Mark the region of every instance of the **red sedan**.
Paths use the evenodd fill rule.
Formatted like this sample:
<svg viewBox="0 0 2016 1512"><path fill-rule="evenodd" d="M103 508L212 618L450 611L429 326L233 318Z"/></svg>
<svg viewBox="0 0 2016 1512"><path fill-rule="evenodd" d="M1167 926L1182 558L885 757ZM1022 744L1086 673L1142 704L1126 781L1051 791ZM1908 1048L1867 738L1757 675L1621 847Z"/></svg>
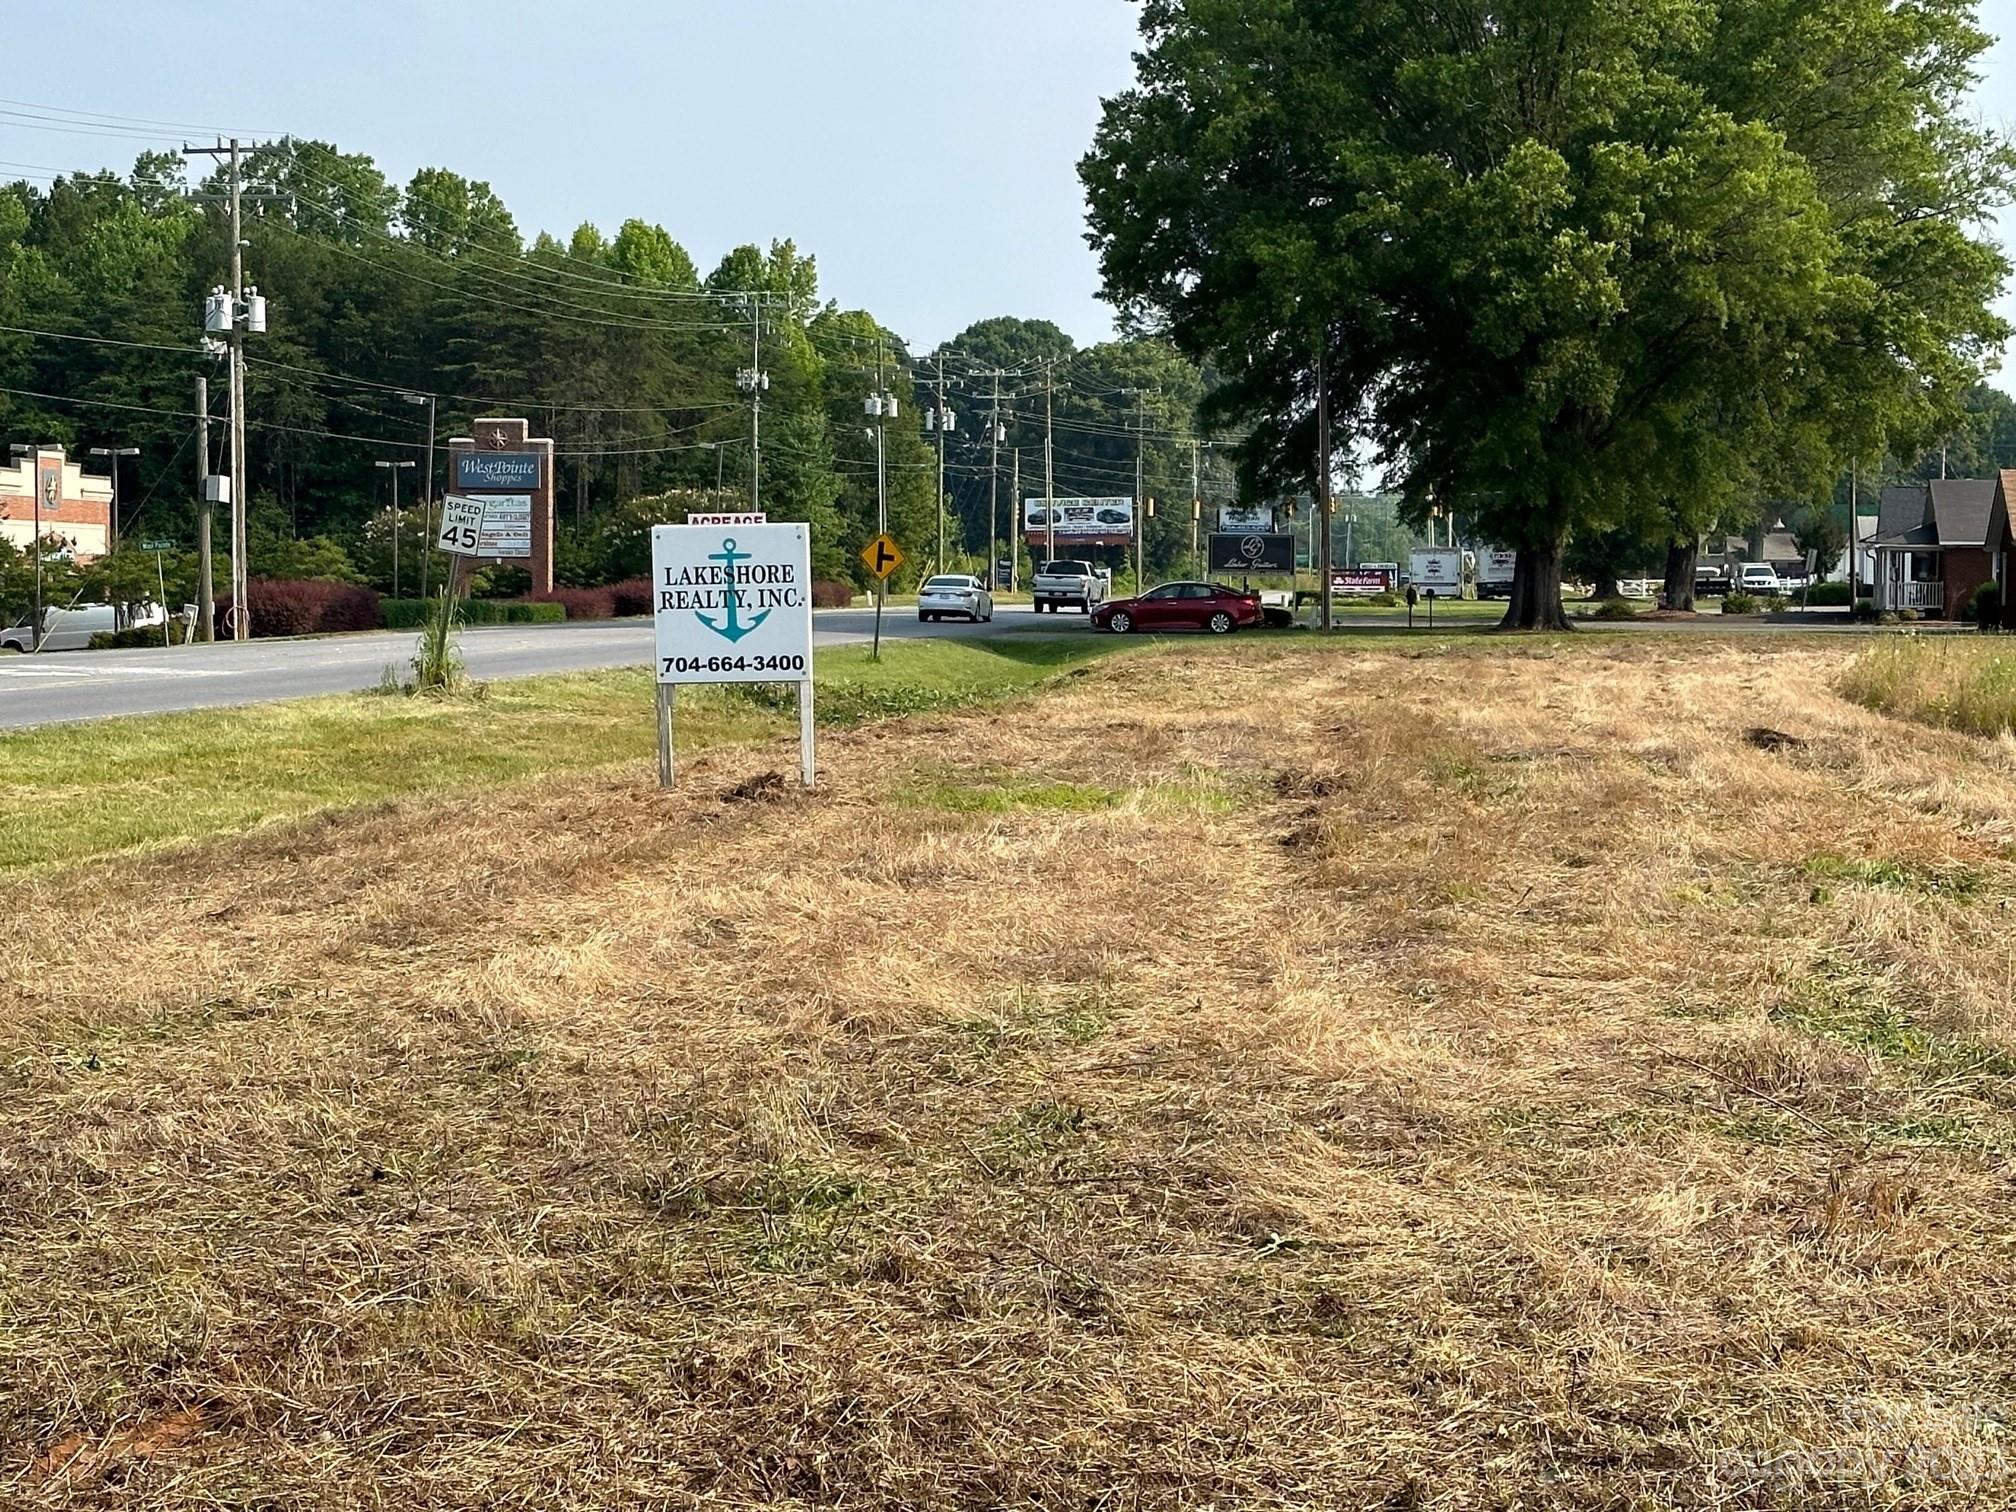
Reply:
<svg viewBox="0 0 2016 1512"><path fill-rule="evenodd" d="M1263 613L1258 595L1203 582L1179 582L1160 585L1137 597L1110 601L1100 606L1091 616L1093 627L1120 633L1182 629L1193 629L1223 634L1262 623Z"/></svg>

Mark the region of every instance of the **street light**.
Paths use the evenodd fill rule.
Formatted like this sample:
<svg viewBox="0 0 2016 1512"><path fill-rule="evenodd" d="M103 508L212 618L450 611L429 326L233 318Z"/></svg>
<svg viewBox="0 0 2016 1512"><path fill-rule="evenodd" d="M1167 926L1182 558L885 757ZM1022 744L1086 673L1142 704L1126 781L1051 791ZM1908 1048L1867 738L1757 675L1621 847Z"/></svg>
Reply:
<svg viewBox="0 0 2016 1512"><path fill-rule="evenodd" d="M428 428L427 459L423 499L423 562L421 596L426 598L428 591L434 535L432 507L432 491L434 475L436 396L409 391L401 391L398 398L412 405L426 404L428 408Z"/></svg>
<svg viewBox="0 0 2016 1512"><path fill-rule="evenodd" d="M393 563L393 597L397 600L400 596L400 517L397 481L400 469L411 469L417 465L411 460L395 461L378 460L373 463L376 468L390 470L392 485Z"/></svg>
<svg viewBox="0 0 2016 1512"><path fill-rule="evenodd" d="M119 534L119 458L140 455L140 449L136 447L93 447L88 450L91 457L107 457L111 484L111 497L107 544L107 555L117 551Z"/></svg>
<svg viewBox="0 0 2016 1512"><path fill-rule="evenodd" d="M41 507L42 499L39 465L31 463L29 481L33 505L33 550L35 573L34 589L32 650L40 652L44 628ZM22 443L10 443L10 452L17 459L24 456L38 457L37 447Z"/></svg>
<svg viewBox="0 0 2016 1512"><path fill-rule="evenodd" d="M725 448L729 443L725 441L716 441L710 444L716 453L717 463L717 474L713 500L714 510L721 510L721 494L724 486L723 469L725 461Z"/></svg>

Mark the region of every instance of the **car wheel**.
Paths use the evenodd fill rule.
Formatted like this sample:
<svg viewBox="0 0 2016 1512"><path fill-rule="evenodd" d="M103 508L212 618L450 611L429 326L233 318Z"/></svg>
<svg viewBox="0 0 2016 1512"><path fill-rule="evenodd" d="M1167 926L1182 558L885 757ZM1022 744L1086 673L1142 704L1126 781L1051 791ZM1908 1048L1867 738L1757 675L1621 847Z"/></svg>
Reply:
<svg viewBox="0 0 2016 1512"><path fill-rule="evenodd" d="M1130 615L1124 611L1119 611L1112 614L1107 621L1107 626L1113 633L1125 635L1133 629L1133 622Z"/></svg>
<svg viewBox="0 0 2016 1512"><path fill-rule="evenodd" d="M1223 610L1213 614L1207 622L1207 628L1213 635L1223 635L1231 633L1235 627L1232 617Z"/></svg>

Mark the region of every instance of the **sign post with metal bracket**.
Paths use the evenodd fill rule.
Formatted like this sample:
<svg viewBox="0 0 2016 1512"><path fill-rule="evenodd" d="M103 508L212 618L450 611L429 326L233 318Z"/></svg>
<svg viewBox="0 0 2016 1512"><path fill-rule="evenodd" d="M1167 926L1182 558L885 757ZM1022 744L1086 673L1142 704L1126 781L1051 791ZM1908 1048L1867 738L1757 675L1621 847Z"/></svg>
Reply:
<svg viewBox="0 0 2016 1512"><path fill-rule="evenodd" d="M671 788L676 774L673 742L677 687L682 683L788 682L797 685L803 786L815 786L812 622L809 528L803 524L780 523L731 526L665 525L653 527L652 544L659 773L660 786Z"/></svg>

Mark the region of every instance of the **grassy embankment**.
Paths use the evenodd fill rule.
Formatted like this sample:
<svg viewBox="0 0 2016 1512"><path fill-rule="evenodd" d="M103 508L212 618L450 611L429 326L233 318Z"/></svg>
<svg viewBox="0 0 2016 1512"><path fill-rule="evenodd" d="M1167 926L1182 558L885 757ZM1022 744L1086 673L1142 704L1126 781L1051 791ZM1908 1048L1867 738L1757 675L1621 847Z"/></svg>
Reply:
<svg viewBox="0 0 2016 1512"><path fill-rule="evenodd" d="M1030 702L881 722L829 743L818 794L762 783L778 748L719 745L662 795L642 763L268 828L193 853L17 879L0 957L0 1503L70 1509L743 1506L976 1507L1972 1509L2011 1501L2006 1404L2016 1392L2016 1040L2012 765L2004 748L1872 714L1833 693L1845 647L1589 636L1544 643L1476 636L1200 643L1089 667Z"/></svg>
<svg viewBox="0 0 2016 1512"><path fill-rule="evenodd" d="M1927 724L1988 736L2016 733L2016 645L2000 639L1922 638L1908 635L1886 638L1869 647L1845 670L1839 685L1844 695L1872 709Z"/></svg>
<svg viewBox="0 0 2016 1512"><path fill-rule="evenodd" d="M165 716L148 716L0 735L0 870L72 862L413 795L467 792L544 773L586 769L650 756L655 743L649 674L641 668L493 683L474 696L440 700L361 694ZM1116 647L1111 641L1032 638L984 642L892 641L878 664L859 646L820 655L814 708L822 725L844 725L875 717L1005 698ZM682 755L783 733L795 696L789 689L683 690L676 739Z"/></svg>

